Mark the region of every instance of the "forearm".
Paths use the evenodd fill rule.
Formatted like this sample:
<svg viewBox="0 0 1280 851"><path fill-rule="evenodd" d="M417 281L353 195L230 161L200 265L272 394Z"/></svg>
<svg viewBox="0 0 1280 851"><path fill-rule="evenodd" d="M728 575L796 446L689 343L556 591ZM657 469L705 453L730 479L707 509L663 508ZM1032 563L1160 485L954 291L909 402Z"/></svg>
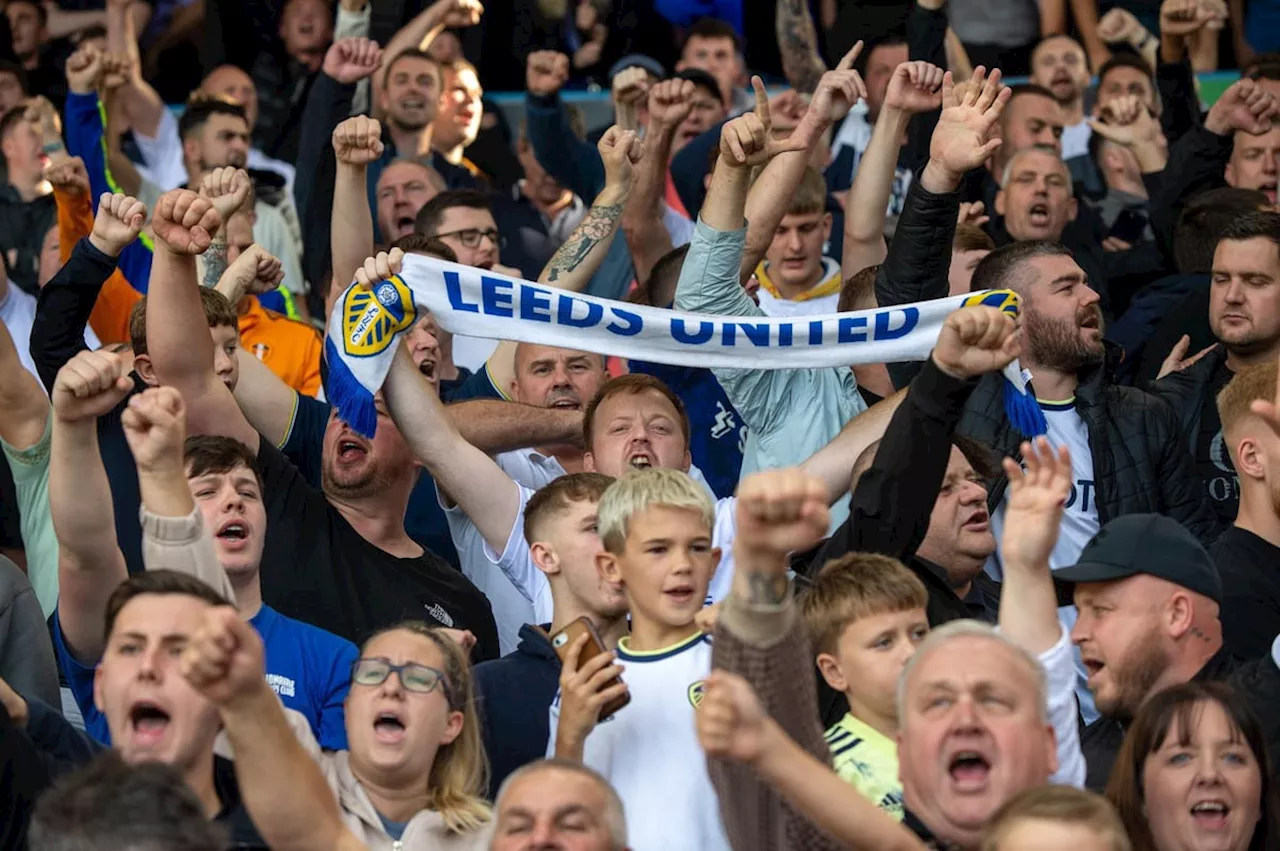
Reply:
<svg viewBox="0 0 1280 851"><path fill-rule="evenodd" d="M237 603L235 590L218 559L211 531L204 525L201 513L192 504L185 514L169 513L178 511L178 500L172 497L167 504L156 505L166 513L151 509L147 503L144 489L144 507L141 514L143 564L147 570L173 570L198 578L220 593L228 602ZM187 487L184 479L182 486Z"/></svg>
<svg viewBox="0 0 1280 851"><path fill-rule="evenodd" d="M427 0L425 9L414 17L390 38L383 50L383 54L387 59L371 78L371 90L375 92L382 91L387 66L393 58L409 48L425 50L443 28L440 11L436 9L432 0Z"/></svg>
<svg viewBox="0 0 1280 851"><path fill-rule="evenodd" d="M365 167L337 163L331 221L332 264L334 276L340 281L348 282L354 279L354 273L373 252L373 218L367 198L367 171Z"/></svg>
<svg viewBox="0 0 1280 851"><path fill-rule="evenodd" d="M401 344L383 386L383 393L391 415L409 446L434 477L440 489L468 515L486 541L498 553L504 549L519 510L519 488L492 459L463 439L445 410L436 392L414 366L405 348Z"/></svg>
<svg viewBox="0 0 1280 851"><path fill-rule="evenodd" d="M584 199L594 198L604 185L603 163L597 149L577 137L572 128L566 108L558 94L543 96L527 94L525 109L529 139L538 163L563 186Z"/></svg>
<svg viewBox="0 0 1280 851"><path fill-rule="evenodd" d="M115 268L116 260L95 248L88 239L76 243L69 260L40 291L30 337L30 353L45 387L51 389L58 370L77 353L86 348L84 333L102 287Z"/></svg>
<svg viewBox="0 0 1280 851"><path fill-rule="evenodd" d="M854 463L864 450L883 435L891 418L908 392L904 389L881 401L849 421L834 439L804 462L801 466L806 473L816 476L824 482L833 502L849 491Z"/></svg>
<svg viewBox="0 0 1280 851"><path fill-rule="evenodd" d="M33 445L42 438L49 408L49 400L40 384L21 363L17 349L5 325L0 322L0 438L13 447L22 449Z"/></svg>
<svg viewBox="0 0 1280 851"><path fill-rule="evenodd" d="M1041 34L1042 38L1065 33L1067 28L1067 10L1065 0L1042 0L1039 4Z"/></svg>
<svg viewBox="0 0 1280 851"><path fill-rule="evenodd" d="M842 268L847 277L866 267L883 262L886 252L884 232L888 206L903 138L911 117L903 111L885 109L876 123L871 138L860 162L845 208L845 227Z"/></svg>
<svg viewBox="0 0 1280 851"><path fill-rule="evenodd" d="M211 383L218 380L214 372L214 351L197 282L194 257L176 254L164 246L158 246L154 257L147 302L146 328L148 348L160 384L176 387L188 402L205 396Z"/></svg>
<svg viewBox="0 0 1280 851"><path fill-rule="evenodd" d="M1057 619L1057 596L1047 559L1037 564L1026 562L1013 553L1002 553L1003 581L999 606L999 624L1001 632L1032 654L1041 654L1053 647L1061 637L1061 628Z"/></svg>
<svg viewBox="0 0 1280 851"><path fill-rule="evenodd" d="M315 761L298 740L276 695L263 679L252 695L220 709L223 726L236 755L235 766L242 799L262 837L272 849L307 851L337 848L346 831L339 814L335 795Z"/></svg>
<svg viewBox="0 0 1280 851"><path fill-rule="evenodd" d="M1069 0L1070 9L1084 47L1090 57L1108 53L1107 49L1097 32L1098 14L1096 0Z"/></svg>
<svg viewBox="0 0 1280 851"><path fill-rule="evenodd" d="M813 93L817 88L820 78L827 69L820 55L814 24L809 11L807 0L777 0L775 28L785 76L793 88L802 93Z"/></svg>
<svg viewBox="0 0 1280 851"><path fill-rule="evenodd" d="M83 570L93 570L119 559L110 487L99 449L96 420L90 419L71 423L54 415L49 468L49 508L63 561Z"/></svg>
<svg viewBox="0 0 1280 851"><path fill-rule="evenodd" d="M538 281L575 292L583 291L605 258L629 193L629 188L606 184L586 216L566 241L559 248L541 272Z"/></svg>
<svg viewBox="0 0 1280 851"><path fill-rule="evenodd" d="M734 231L745 227L745 207L750 181L750 167L730 165L722 156L715 167L707 195L699 216L703 223L717 231Z"/></svg>
<svg viewBox="0 0 1280 851"><path fill-rule="evenodd" d="M766 719L766 745L756 770L802 813L833 836L852 848L870 851L924 851L925 845L905 827L883 812L824 764L803 749L780 729L772 719Z"/></svg>
<svg viewBox="0 0 1280 851"><path fill-rule="evenodd" d="M636 279L643 283L648 281L654 264L671 248L671 241L662 220L662 206L671 146L675 128L651 122L645 141L645 150L640 162L636 164L631 194L623 208L621 226L635 266Z"/></svg>
<svg viewBox="0 0 1280 851"><path fill-rule="evenodd" d="M87 28L106 25L106 13L101 10L73 11L64 10L56 6L51 7L45 6L48 11L46 29L50 39L60 39L71 35Z"/></svg>
<svg viewBox="0 0 1280 851"><path fill-rule="evenodd" d="M1196 73L1205 73L1217 71L1219 62L1219 48L1218 31L1202 29L1190 40L1188 47L1192 67Z"/></svg>
<svg viewBox="0 0 1280 851"><path fill-rule="evenodd" d="M243 287L232 281L223 282L228 265L228 245L226 240L225 229L221 229L213 238L208 248L197 263L198 268L202 266L201 286L216 289L234 306L243 294Z"/></svg>
<svg viewBox="0 0 1280 851"><path fill-rule="evenodd" d="M535 446L577 444L582 442L582 414L577 411L543 408L495 399L476 399L445 406L445 413L465 441L488 455L492 455Z"/></svg>
<svg viewBox="0 0 1280 851"><path fill-rule="evenodd" d="M772 159L750 187L745 202L744 214L747 224L745 248L739 270L741 281L747 280L768 251L777 227L786 213L808 166L809 154L807 150L780 154Z"/></svg>

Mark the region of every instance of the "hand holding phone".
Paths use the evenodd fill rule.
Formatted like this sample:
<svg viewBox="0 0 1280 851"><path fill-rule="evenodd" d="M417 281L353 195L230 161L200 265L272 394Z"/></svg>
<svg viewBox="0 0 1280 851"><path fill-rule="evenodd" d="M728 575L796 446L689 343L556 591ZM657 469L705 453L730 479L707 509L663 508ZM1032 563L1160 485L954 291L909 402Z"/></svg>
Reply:
<svg viewBox="0 0 1280 851"><path fill-rule="evenodd" d="M561 727L565 725L566 715L581 715L584 724L589 723L583 735L596 723L614 714L629 703L630 697L626 686L621 679L622 668L614 663L614 654L606 649L596 629L588 618L580 617L550 637L553 648L562 662L561 684Z"/></svg>

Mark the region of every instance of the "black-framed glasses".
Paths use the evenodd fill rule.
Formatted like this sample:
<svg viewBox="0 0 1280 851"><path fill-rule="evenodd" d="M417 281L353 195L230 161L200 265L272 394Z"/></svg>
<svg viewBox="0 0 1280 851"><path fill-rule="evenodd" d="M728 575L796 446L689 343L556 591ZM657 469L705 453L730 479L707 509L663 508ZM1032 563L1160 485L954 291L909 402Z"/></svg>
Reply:
<svg viewBox="0 0 1280 851"><path fill-rule="evenodd" d="M439 239L450 237L455 237L467 248L477 248L483 239L487 238L501 250L506 247L506 239L495 229L483 229L469 228L446 233L436 234L434 238Z"/></svg>
<svg viewBox="0 0 1280 851"><path fill-rule="evenodd" d="M359 658L352 665L352 683L370 687L381 686L393 672L399 677L401 685L408 691L426 694L440 688L448 701L452 703L450 686L444 673L438 669L415 663L395 665L385 658Z"/></svg>

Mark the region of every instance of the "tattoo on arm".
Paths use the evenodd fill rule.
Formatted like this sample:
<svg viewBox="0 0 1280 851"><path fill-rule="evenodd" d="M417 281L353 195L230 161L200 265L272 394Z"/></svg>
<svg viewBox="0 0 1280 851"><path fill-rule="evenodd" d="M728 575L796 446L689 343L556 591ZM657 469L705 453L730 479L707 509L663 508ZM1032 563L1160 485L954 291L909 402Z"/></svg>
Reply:
<svg viewBox="0 0 1280 851"><path fill-rule="evenodd" d="M593 206L584 219L548 263L548 282L554 282L577 269L596 245L611 235L622 212L623 204L605 206Z"/></svg>
<svg viewBox="0 0 1280 851"><path fill-rule="evenodd" d="M748 575L749 589L750 589L748 603L756 605L777 605L782 603L784 599L789 586L789 582L786 575L767 575L754 572Z"/></svg>
<svg viewBox="0 0 1280 851"><path fill-rule="evenodd" d="M204 276L202 286L215 289L228 265L228 245L225 239L214 238L204 255Z"/></svg>
<svg viewBox="0 0 1280 851"><path fill-rule="evenodd" d="M806 0L777 0L776 33L786 76L794 88L801 93L813 93L817 88L821 76L827 70L818 50L816 33Z"/></svg>

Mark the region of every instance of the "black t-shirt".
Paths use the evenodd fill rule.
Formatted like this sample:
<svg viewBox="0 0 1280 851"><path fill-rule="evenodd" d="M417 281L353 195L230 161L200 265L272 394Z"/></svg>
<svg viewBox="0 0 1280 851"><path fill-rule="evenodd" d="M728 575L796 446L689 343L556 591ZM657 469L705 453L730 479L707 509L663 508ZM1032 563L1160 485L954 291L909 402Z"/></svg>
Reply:
<svg viewBox="0 0 1280 851"><path fill-rule="evenodd" d="M1233 374L1223 362L1212 375L1208 384L1200 414L1199 428L1195 437L1195 466L1204 482L1209 500L1222 524L1229 524L1235 521L1239 505L1239 482L1225 441L1216 403L1217 395L1231 380Z"/></svg>
<svg viewBox="0 0 1280 851"><path fill-rule="evenodd" d="M464 575L427 550L417 558L397 558L366 542L327 500L322 492L309 486L301 474L269 440L262 437L257 460L263 480L268 526L261 572L263 601L285 615L315 625L360 644L375 632L404 620L420 620L473 632L477 639L472 660L481 661L499 656L496 626L488 600Z"/></svg>
<svg viewBox="0 0 1280 851"><path fill-rule="evenodd" d="M1224 646L1235 658L1246 659L1262 658L1270 654L1273 642L1280 630L1280 549L1252 532L1232 526L1209 548L1221 575L1223 590L1221 610Z"/></svg>

